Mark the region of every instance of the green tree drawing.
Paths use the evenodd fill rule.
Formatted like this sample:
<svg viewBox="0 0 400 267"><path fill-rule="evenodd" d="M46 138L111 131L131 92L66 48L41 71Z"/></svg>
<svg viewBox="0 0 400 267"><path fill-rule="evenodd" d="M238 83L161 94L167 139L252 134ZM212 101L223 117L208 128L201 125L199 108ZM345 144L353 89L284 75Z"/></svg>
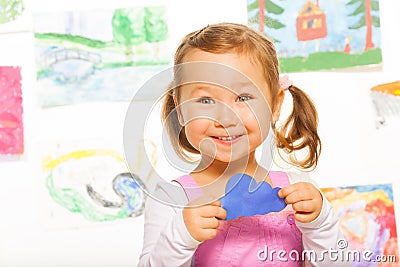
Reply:
<svg viewBox="0 0 400 267"><path fill-rule="evenodd" d="M138 7L136 8L120 9L116 9L113 14L112 21L113 37L115 42L120 45L125 47L125 54L130 62L133 46L138 45L146 41L145 17L146 13L144 7Z"/></svg>
<svg viewBox="0 0 400 267"><path fill-rule="evenodd" d="M350 6L356 6L355 9L349 16L359 16L359 20L353 25L347 28L352 30L361 28L366 26L366 39L364 51L375 48L375 46L372 40L372 27L380 27L379 10L379 0L351 0L345 5Z"/></svg>
<svg viewBox="0 0 400 267"><path fill-rule="evenodd" d="M144 8L145 11L144 24L145 22L146 41L151 43L163 41L167 39L168 31L168 29L166 21L164 17L165 13L165 8L161 7L148 7Z"/></svg>
<svg viewBox="0 0 400 267"><path fill-rule="evenodd" d="M16 19L21 15L24 10L24 5L23 0L0 0L0 24L3 24L12 21Z"/></svg>
<svg viewBox="0 0 400 267"><path fill-rule="evenodd" d="M248 0L248 12L251 12L255 10L259 10L251 17L249 17L249 22L254 24L254 22L258 23L260 32L265 33L265 27L273 29L279 29L287 26L286 25L266 14L270 14L279 15L283 13L284 9L276 4L270 0Z"/></svg>
<svg viewBox="0 0 400 267"><path fill-rule="evenodd" d="M155 43L154 47L155 55L154 60L158 61L158 57L159 47L158 43L167 39L168 31L167 23L165 17L165 7L140 7L125 9L116 9L112 18L113 37L115 43L125 47L125 53L129 61L131 60L133 47L140 45L145 42L150 43Z"/></svg>
<svg viewBox="0 0 400 267"><path fill-rule="evenodd" d="M146 41L150 43L157 43L155 46L155 55L154 59L159 62L159 42L167 40L168 34L168 28L167 23L165 17L165 7L145 7L145 18L144 18L146 37Z"/></svg>

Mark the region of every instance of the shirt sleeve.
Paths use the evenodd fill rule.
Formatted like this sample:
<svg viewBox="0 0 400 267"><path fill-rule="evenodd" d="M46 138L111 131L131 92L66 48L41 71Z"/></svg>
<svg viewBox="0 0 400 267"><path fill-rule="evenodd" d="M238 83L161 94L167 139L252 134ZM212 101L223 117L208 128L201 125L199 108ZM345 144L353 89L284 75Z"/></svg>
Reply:
<svg viewBox="0 0 400 267"><path fill-rule="evenodd" d="M144 235L142 252L139 261L139 266L190 266L192 257L200 242L194 239L188 232L183 220L182 209L171 204L167 204L159 201L159 199L169 200L169 192L160 187L155 189L154 198L150 196L146 202L145 212ZM171 198L169 203L174 203ZM184 194L183 189L181 193Z"/></svg>
<svg viewBox="0 0 400 267"><path fill-rule="evenodd" d="M322 193L321 194L323 201L322 208L318 217L310 223L303 223L296 221L296 224L302 234L303 250L303 255L305 255L305 261L304 265L308 267L315 266L339 266L341 267L352 266L351 261L347 260L347 242L341 230L338 218L332 206ZM309 182L313 184L318 188L315 182L310 179L307 175L289 174L290 179L293 183L301 181L305 182Z"/></svg>

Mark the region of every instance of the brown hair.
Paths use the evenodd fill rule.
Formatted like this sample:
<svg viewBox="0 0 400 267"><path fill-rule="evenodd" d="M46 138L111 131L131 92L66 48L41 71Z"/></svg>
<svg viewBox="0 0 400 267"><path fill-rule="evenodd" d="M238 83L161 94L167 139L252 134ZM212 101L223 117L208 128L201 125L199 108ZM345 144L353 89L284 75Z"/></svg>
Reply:
<svg viewBox="0 0 400 267"><path fill-rule="evenodd" d="M199 49L203 51L217 54L232 53L248 56L252 62L257 64L263 68L263 74L271 93L271 106L274 107L280 90L279 85L279 66L275 48L272 42L264 36L256 31L244 25L232 23L219 23L206 26L204 28L186 35L182 40L175 53L174 62L174 66L184 63L185 56L194 49ZM317 132L318 120L317 113L314 105L310 98L302 90L292 85L289 89L293 98L293 109L290 115L286 121L281 127L277 128L273 124L273 129L276 135L276 142L278 147L290 155L289 159L291 163L300 168L307 169L315 167L317 163L321 148L321 142ZM168 88L166 96L164 100L162 118L164 122L172 144L178 155L187 160L192 160L186 152L198 154L199 153L189 142L186 137L184 129L180 125L175 107L174 97L179 102L179 87L174 87L173 81ZM308 150L307 156L302 159L297 159L293 153L304 148Z"/></svg>

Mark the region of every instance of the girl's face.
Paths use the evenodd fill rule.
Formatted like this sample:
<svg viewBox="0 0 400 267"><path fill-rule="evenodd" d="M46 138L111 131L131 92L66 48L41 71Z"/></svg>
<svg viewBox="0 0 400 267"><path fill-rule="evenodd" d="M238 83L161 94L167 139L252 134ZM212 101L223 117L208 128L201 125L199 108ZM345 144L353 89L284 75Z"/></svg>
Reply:
<svg viewBox="0 0 400 267"><path fill-rule="evenodd" d="M277 120L283 97L278 97L278 102L275 106L273 115L270 106L270 93L262 71L261 66L252 63L246 55L230 54L215 54L195 49L185 58L184 64L189 65L183 72L183 85L179 88L178 111L181 124L185 126L185 134L190 144L204 155L226 163L242 159L249 156L254 158L254 152L267 136L271 125L271 120Z"/></svg>

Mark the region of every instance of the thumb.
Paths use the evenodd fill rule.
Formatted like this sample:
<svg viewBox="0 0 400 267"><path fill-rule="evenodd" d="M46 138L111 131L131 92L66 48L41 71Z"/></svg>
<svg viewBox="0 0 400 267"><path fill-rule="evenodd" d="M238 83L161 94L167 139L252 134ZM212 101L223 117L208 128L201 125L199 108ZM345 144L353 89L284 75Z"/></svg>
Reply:
<svg viewBox="0 0 400 267"><path fill-rule="evenodd" d="M284 198L284 194L283 189L282 187L278 192L278 197L280 198Z"/></svg>

